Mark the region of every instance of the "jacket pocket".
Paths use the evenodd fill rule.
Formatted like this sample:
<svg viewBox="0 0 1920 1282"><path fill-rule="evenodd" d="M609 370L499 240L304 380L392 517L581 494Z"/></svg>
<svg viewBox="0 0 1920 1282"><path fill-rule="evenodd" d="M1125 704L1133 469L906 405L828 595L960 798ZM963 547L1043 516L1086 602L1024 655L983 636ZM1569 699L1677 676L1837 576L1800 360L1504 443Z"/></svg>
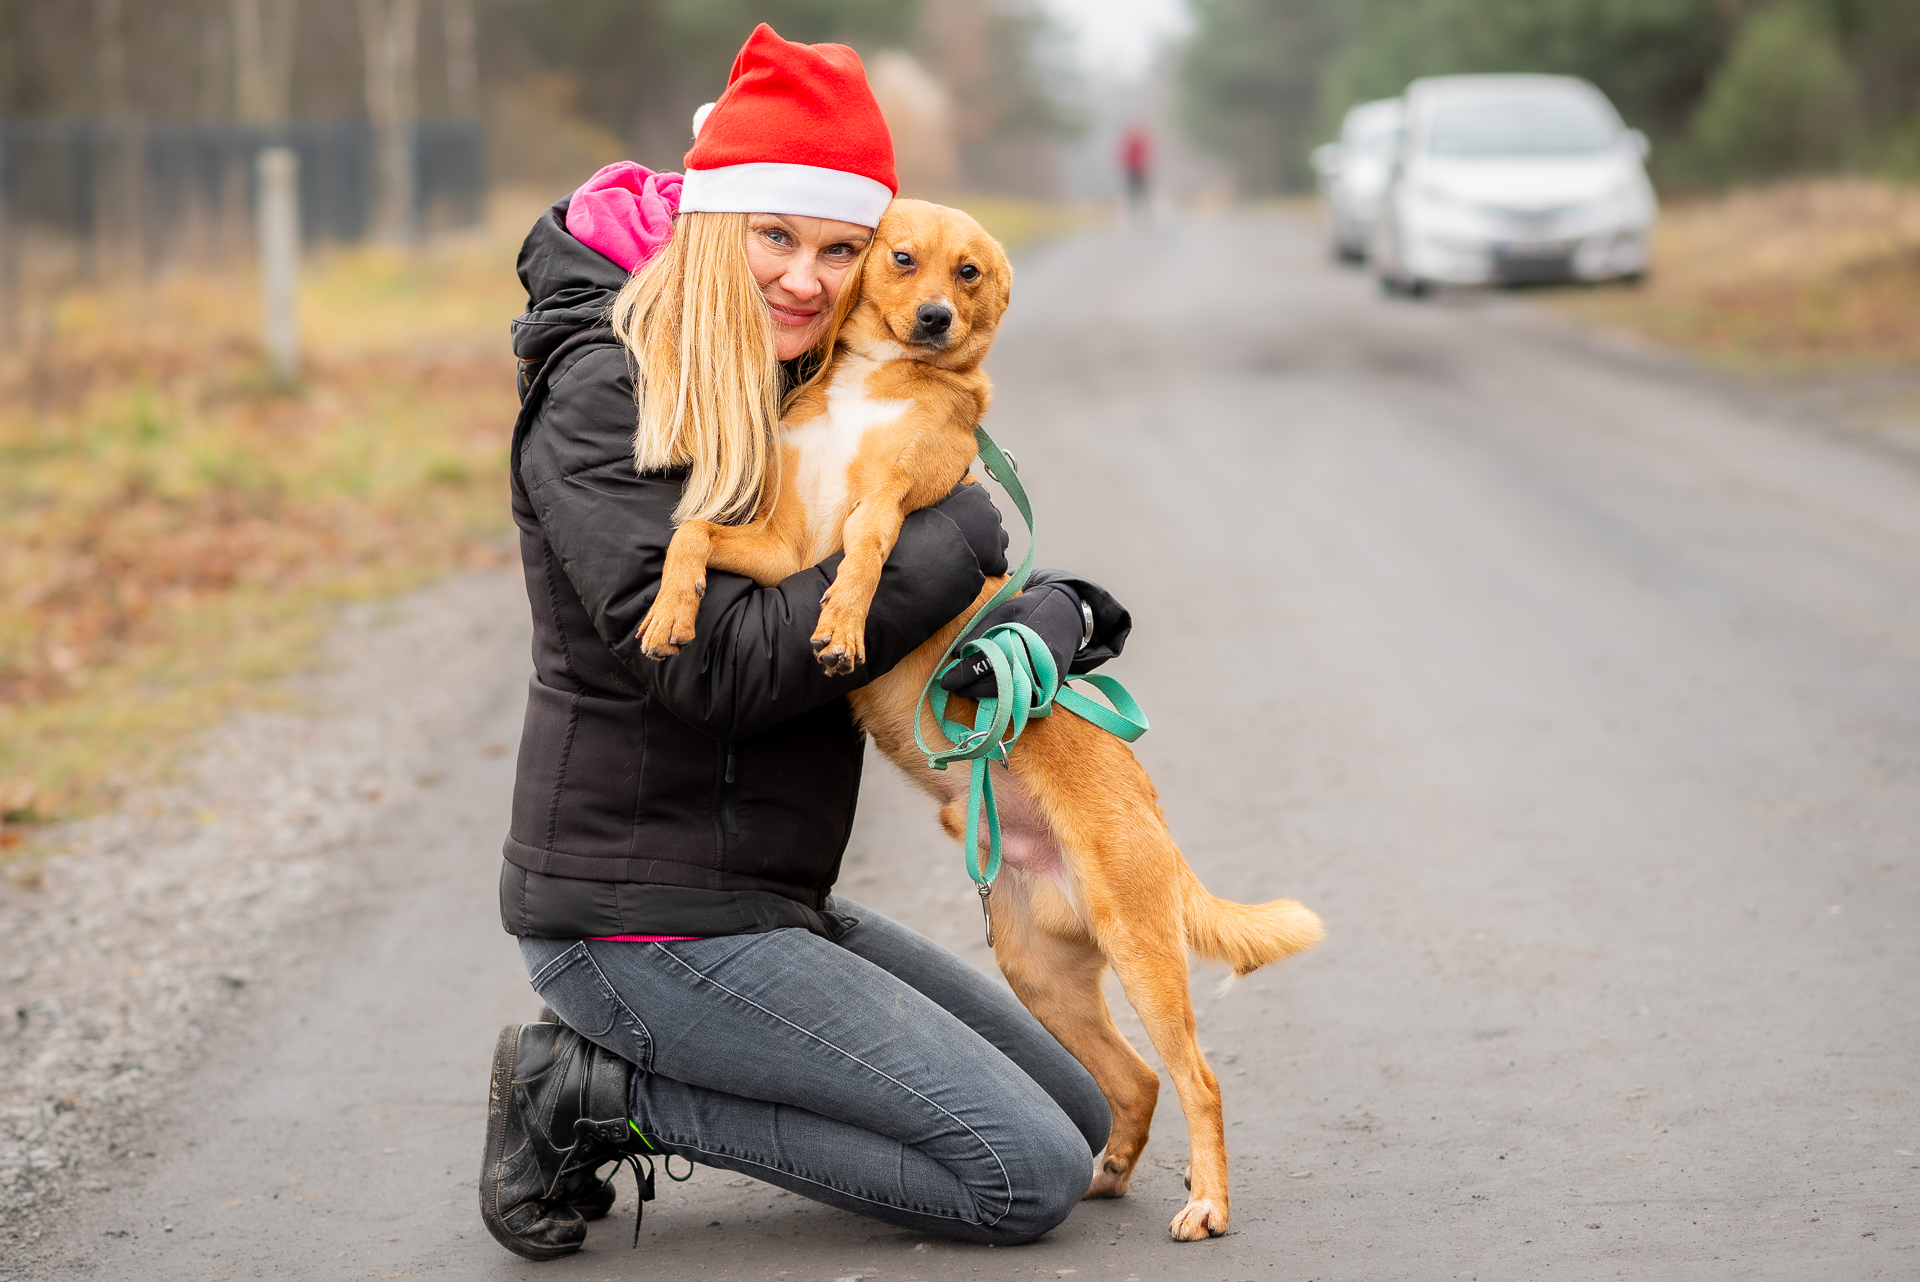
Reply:
<svg viewBox="0 0 1920 1282"><path fill-rule="evenodd" d="M724 759L721 775L718 803L719 822L723 833L732 836L740 832L738 809L739 799L738 758L734 744L730 743L724 745Z"/></svg>

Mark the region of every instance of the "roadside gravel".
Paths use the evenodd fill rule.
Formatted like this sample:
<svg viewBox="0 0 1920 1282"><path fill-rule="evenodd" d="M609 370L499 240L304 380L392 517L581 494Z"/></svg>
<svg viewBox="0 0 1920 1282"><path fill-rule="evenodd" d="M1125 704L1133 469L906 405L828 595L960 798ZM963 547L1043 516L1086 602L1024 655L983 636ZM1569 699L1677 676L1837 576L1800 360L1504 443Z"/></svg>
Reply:
<svg viewBox="0 0 1920 1282"><path fill-rule="evenodd" d="M525 668L525 608L515 574L493 571L461 576L398 601L345 609L321 672L288 683L289 710L242 715L195 744L174 783L144 791L114 813L50 831L0 885L0 1274L30 1271L43 1252L35 1249L72 1199L141 1178L167 1113L168 1087L196 1064L212 1037L248 1018L252 984L282 932L339 909L340 891L355 874L357 845L403 802L439 781L435 761L472 707L475 689ZM460 745L467 752L505 753L501 744Z"/></svg>

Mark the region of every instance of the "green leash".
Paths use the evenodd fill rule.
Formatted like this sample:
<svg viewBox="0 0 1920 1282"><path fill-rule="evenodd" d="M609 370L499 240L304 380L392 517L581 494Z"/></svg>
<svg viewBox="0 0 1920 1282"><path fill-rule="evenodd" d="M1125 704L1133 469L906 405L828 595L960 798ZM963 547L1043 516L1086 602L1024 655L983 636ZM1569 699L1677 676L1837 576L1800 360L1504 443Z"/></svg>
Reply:
<svg viewBox="0 0 1920 1282"><path fill-rule="evenodd" d="M936 749L924 737L918 706L914 726L916 742L933 769L943 770L958 760L971 763L964 850L965 866L980 895L988 945L995 943L987 901L1002 866L1002 834L989 765L996 759L1007 769L1007 747L1021 735L1030 719L1045 717L1059 706L1130 743L1149 729L1145 713L1118 679L1101 674L1069 675L1060 672L1047 645L1025 624L1009 623L994 626L978 638L949 647L922 694L948 744ZM975 427L976 444L989 476L1006 489L1029 529L1029 547L1018 569L968 620L958 635L963 638L973 622L1023 591L1033 568L1037 545L1031 503L1010 459L983 428ZM995 677L997 694L979 701L972 728L946 718L949 692L938 684L948 670L975 655L986 659ZM1063 684L1068 681L1087 682L1114 706L1106 707ZM984 867L979 862L979 825L984 814L989 848Z"/></svg>

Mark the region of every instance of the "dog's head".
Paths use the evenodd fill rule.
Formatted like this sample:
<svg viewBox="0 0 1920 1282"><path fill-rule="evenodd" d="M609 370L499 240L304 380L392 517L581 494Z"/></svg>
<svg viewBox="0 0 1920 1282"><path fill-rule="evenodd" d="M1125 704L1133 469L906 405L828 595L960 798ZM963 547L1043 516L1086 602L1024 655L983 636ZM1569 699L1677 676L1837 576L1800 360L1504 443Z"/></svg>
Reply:
<svg viewBox="0 0 1920 1282"><path fill-rule="evenodd" d="M1012 272L1003 249L975 220L962 211L917 200L895 199L881 219L863 269L859 300L842 334L852 348L874 353L896 346L902 355L948 369L965 369L977 365L984 357L1010 298Z"/></svg>

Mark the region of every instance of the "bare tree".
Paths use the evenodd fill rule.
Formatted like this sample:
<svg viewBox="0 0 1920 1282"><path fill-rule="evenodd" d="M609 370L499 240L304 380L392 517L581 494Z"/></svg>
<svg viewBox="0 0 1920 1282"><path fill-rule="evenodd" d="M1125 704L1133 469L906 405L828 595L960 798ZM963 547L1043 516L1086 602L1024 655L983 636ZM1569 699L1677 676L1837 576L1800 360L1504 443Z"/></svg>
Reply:
<svg viewBox="0 0 1920 1282"><path fill-rule="evenodd" d="M283 124L288 120L292 72L295 0L230 0L236 114L243 123L259 125Z"/></svg>
<svg viewBox="0 0 1920 1282"><path fill-rule="evenodd" d="M94 0L93 11L96 92L96 109L103 119L116 120L124 118L129 111L123 0Z"/></svg>
<svg viewBox="0 0 1920 1282"><path fill-rule="evenodd" d="M442 0L443 27L449 115L462 118L478 116L480 102L476 44L476 27L472 0Z"/></svg>
<svg viewBox="0 0 1920 1282"><path fill-rule="evenodd" d="M230 14L223 12L226 6L221 4L207 4L203 13L199 46L200 74L196 97L196 115L203 123L224 120L228 114L232 87Z"/></svg>
<svg viewBox="0 0 1920 1282"><path fill-rule="evenodd" d="M418 0L359 0L360 25L365 51L365 84L368 115L375 131L377 180L376 230L389 239L408 239L413 233L414 186L411 129L417 115L416 53L418 28Z"/></svg>

